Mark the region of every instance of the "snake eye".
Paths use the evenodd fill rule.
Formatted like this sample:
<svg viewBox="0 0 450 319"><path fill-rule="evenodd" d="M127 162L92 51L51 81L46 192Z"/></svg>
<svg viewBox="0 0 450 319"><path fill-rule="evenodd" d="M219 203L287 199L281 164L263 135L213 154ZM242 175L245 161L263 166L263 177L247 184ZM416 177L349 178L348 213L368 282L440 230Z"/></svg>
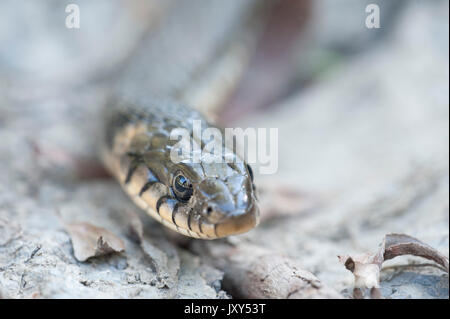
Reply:
<svg viewBox="0 0 450 319"><path fill-rule="evenodd" d="M190 181L184 176L181 174L179 174L174 178L173 183L173 190L177 198L182 201L188 201L192 195L193 191L192 185Z"/></svg>

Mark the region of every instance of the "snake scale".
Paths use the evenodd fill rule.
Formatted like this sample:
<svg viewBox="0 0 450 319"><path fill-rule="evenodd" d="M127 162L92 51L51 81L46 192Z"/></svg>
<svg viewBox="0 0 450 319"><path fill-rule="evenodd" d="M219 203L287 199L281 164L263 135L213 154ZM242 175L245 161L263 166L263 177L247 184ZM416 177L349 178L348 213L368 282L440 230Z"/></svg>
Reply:
<svg viewBox="0 0 450 319"><path fill-rule="evenodd" d="M220 1L178 1L169 9L162 21L158 23L148 35L128 66L113 86L105 111L101 149L101 157L106 166L116 178L130 198L149 215L169 228L187 236L204 239L215 239L248 231L258 224L259 214L251 168L220 141L216 144L237 160L208 163L202 160L198 163L187 161L176 163L170 159L170 151L178 141L170 139L171 130L184 127L192 135L192 122L198 120L204 129L213 125L199 112L187 105L216 105L235 82L253 44L250 35L254 35L262 18L261 1ZM201 146L209 141L193 140Z"/></svg>

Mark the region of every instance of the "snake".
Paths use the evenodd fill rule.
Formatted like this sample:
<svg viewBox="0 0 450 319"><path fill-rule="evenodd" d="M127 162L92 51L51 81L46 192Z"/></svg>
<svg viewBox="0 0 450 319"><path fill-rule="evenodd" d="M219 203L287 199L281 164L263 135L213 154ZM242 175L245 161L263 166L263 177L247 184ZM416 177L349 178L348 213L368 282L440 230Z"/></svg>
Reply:
<svg viewBox="0 0 450 319"><path fill-rule="evenodd" d="M221 140L208 141L194 136L192 123L197 120L203 128L216 127L211 119L201 112L201 106L219 105L236 82L254 44L253 40L262 18L260 1L210 1L204 2L183 0L175 3L162 20L153 27L118 80L113 85L105 106L100 147L102 161L134 203L150 216L168 228L188 237L203 239L215 239L244 233L254 228L259 222L259 211L252 167ZM198 161L184 161L176 162L171 159L171 152L178 141L171 138L171 131L181 128L189 132L193 142L201 147L208 143L224 150L221 161L208 162L203 157Z"/></svg>

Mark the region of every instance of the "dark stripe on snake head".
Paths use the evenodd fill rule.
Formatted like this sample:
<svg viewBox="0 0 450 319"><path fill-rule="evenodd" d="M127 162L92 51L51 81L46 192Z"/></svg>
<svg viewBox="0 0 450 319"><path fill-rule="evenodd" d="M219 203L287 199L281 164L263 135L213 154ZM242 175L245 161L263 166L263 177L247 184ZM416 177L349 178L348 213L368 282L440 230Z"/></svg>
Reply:
<svg viewBox="0 0 450 319"><path fill-rule="evenodd" d="M192 208L188 213L187 221L187 225L189 230L192 231L191 224L191 217L193 212Z"/></svg>
<svg viewBox="0 0 450 319"><path fill-rule="evenodd" d="M172 221L175 226L178 226L175 220L175 217L178 212L179 208L182 204L179 202L177 202L174 207L172 213Z"/></svg>
<svg viewBox="0 0 450 319"><path fill-rule="evenodd" d="M156 210L158 214L160 214L159 209L160 211L160 206L164 203L168 201L166 200L172 199L172 197L168 195L163 195L165 196L160 197L157 202L156 205Z"/></svg>
<svg viewBox="0 0 450 319"><path fill-rule="evenodd" d="M139 196L143 196L141 195L146 191L153 185L159 182L155 181L150 181L145 184L144 185L140 191L139 194Z"/></svg>

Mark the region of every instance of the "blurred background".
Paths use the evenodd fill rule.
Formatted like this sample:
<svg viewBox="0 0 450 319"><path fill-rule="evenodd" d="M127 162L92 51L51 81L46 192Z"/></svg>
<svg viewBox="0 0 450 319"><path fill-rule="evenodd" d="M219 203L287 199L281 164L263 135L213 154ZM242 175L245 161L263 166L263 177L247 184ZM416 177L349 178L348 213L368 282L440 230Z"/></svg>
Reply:
<svg viewBox="0 0 450 319"><path fill-rule="evenodd" d="M125 232L120 212L136 210L115 182L99 174L94 136L102 104L111 88L122 83L160 94L172 94L193 104L225 126L279 128L278 173L256 177L264 220L256 230L232 239L234 244L249 243L283 253L301 262L304 267L344 297L348 296L354 278L338 261L336 255L374 251L384 235L391 232L406 233L422 240L448 256L449 246L449 170L449 32L448 1L383 0L360 0L268 1L253 15L254 1L93 1L18 1L0 0L0 295L13 298L32 297L126 297L162 297L221 298L228 295L219 289L212 289L208 277L221 277L185 244L172 246L180 255L181 264L176 287L169 292L152 283L156 278L142 261L142 254L125 235L126 256L80 264L74 260L69 238L61 226L61 220L89 220L120 235ZM382 273L382 293L388 298L448 298L448 275L432 266L399 268L395 265L420 264L424 261L410 256L389 261L391 268ZM380 28L366 28L366 6L375 3L380 7ZM66 28L67 6L71 3L78 5L80 12L80 28ZM171 239L159 224L146 220L151 238L157 242ZM220 79L212 95L210 77L198 77L197 69L216 71ZM37 247L39 252L31 261L25 262Z"/></svg>

